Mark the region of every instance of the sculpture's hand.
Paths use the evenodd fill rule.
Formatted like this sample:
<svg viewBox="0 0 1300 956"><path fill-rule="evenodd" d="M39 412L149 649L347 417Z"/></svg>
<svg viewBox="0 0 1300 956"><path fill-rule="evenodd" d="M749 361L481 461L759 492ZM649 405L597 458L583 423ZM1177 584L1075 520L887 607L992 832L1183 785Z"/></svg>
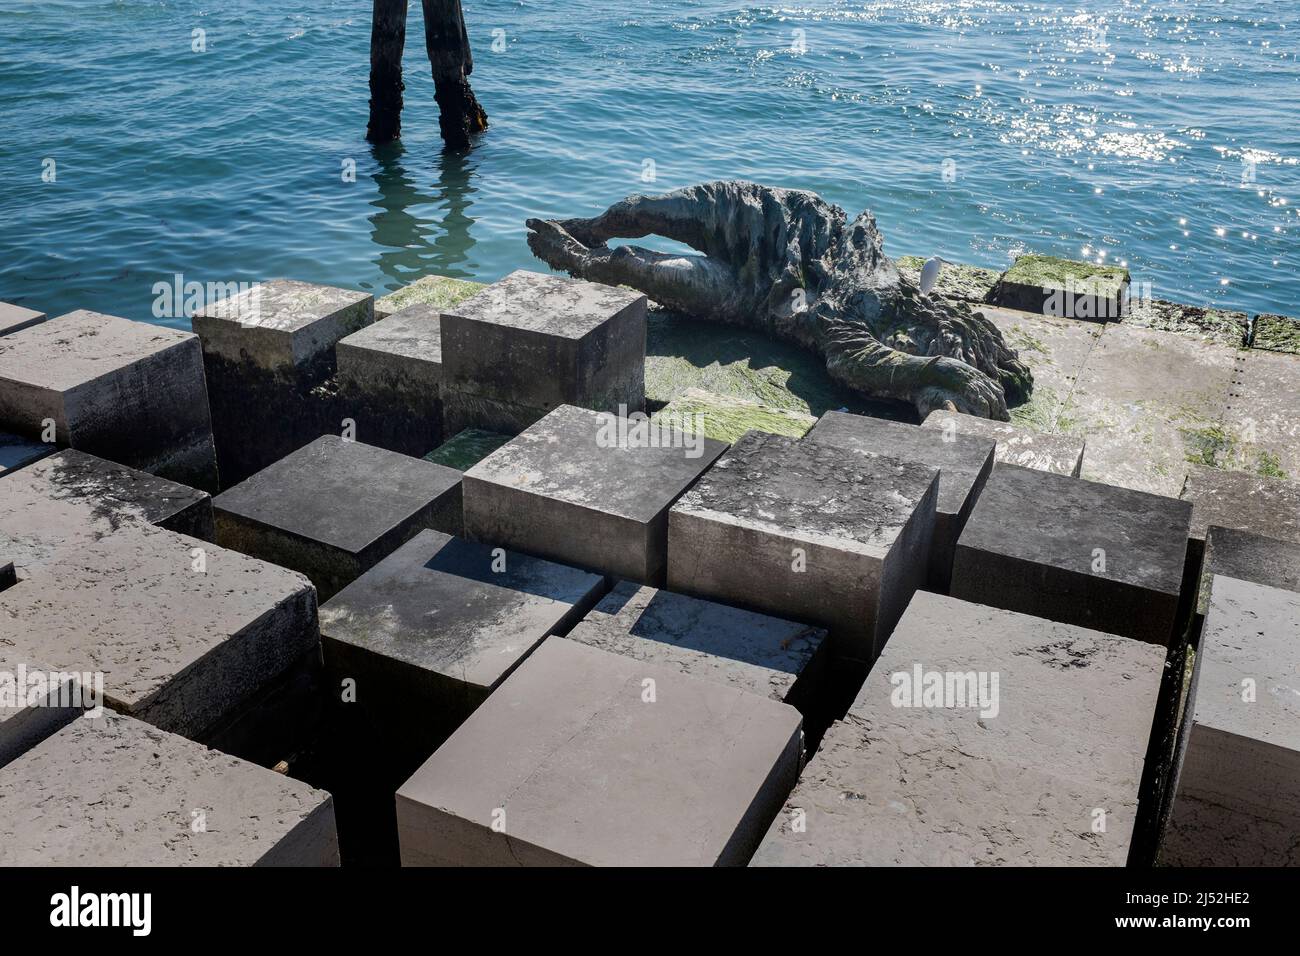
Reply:
<svg viewBox="0 0 1300 956"><path fill-rule="evenodd" d="M959 412L1002 421L1010 420L1003 388L982 372L959 360L940 356L923 359L924 367L917 370L918 388L913 399L922 417L937 409L952 408Z"/></svg>

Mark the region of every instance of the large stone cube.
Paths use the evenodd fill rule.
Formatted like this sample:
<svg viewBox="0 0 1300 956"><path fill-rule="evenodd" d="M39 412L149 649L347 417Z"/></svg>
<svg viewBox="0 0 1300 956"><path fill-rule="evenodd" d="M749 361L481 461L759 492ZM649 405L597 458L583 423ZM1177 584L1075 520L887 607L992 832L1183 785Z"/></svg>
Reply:
<svg viewBox="0 0 1300 956"><path fill-rule="evenodd" d="M1038 431L1013 424L945 410L936 410L928 415L922 426L950 434L988 438L995 441L994 460L998 462L1075 477L1079 476L1086 441L1080 437Z"/></svg>
<svg viewBox="0 0 1300 956"><path fill-rule="evenodd" d="M108 715L99 721L74 721L0 772L0 866L256 866L337 866L339 861L332 802L328 793L124 716Z"/></svg>
<svg viewBox="0 0 1300 956"><path fill-rule="evenodd" d="M686 677L675 667L652 664L554 637L543 643L397 792L397 813L402 862L406 865L582 865L653 866L744 865L796 777L801 753L801 719L793 707L717 682Z"/></svg>
<svg viewBox="0 0 1300 956"><path fill-rule="evenodd" d="M423 761L547 635L567 632L605 591L604 578L575 568L426 530L385 558L320 608L321 628L326 665L336 687L343 678L355 681L356 707L366 715L366 726L377 734L404 741Z"/></svg>
<svg viewBox="0 0 1300 956"><path fill-rule="evenodd" d="M956 432L925 430L912 425L843 412L830 411L824 414L808 435L808 440L926 465L939 470L934 537L929 558L928 587L943 594L948 591L956 542L993 467L995 443L991 438Z"/></svg>
<svg viewBox="0 0 1300 956"><path fill-rule="evenodd" d="M668 588L828 628L837 653L864 662L875 658L917 587L924 584L934 532L939 473L934 467L807 440L798 441L753 431L740 440L670 511Z"/></svg>
<svg viewBox="0 0 1300 956"><path fill-rule="evenodd" d="M373 322L373 298L365 293L289 280L272 280L211 304L193 316L191 325L202 340L205 367L212 404L213 426L224 488L232 486L321 435L343 433L345 417L332 377L336 369L335 346L340 340Z"/></svg>
<svg viewBox="0 0 1300 956"><path fill-rule="evenodd" d="M0 302L0 336L11 334L37 324L45 320L46 314L5 302Z"/></svg>
<svg viewBox="0 0 1300 956"><path fill-rule="evenodd" d="M1165 645L1172 639L1178 611L1186 554L1191 505L1174 499L1000 463L991 475L958 542L951 593L961 599Z"/></svg>
<svg viewBox="0 0 1300 956"><path fill-rule="evenodd" d="M15 673L21 664L32 670L101 674L106 706L185 736L202 740L262 688L319 646L315 593L303 576L195 539L144 524L129 523L97 540L87 540L0 595L0 671Z"/></svg>
<svg viewBox="0 0 1300 956"><path fill-rule="evenodd" d="M974 865L1123 866L1131 856L1146 754L1155 716L1165 654L1158 648L1110 635L919 591L845 718L831 727L755 856L754 865L970 866Z"/></svg>
<svg viewBox="0 0 1300 956"><path fill-rule="evenodd" d="M218 544L307 574L325 600L426 527L453 533L460 532L461 475L454 470L372 446L326 434L214 498Z"/></svg>
<svg viewBox="0 0 1300 956"><path fill-rule="evenodd" d="M812 703L826 666L825 630L631 582L619 582L568 635L568 639L651 663L676 667L684 674L718 681L805 709Z"/></svg>
<svg viewBox="0 0 1300 956"><path fill-rule="evenodd" d="M0 338L0 427L32 439L44 439L51 422L57 443L207 490L216 490L217 478L212 426L199 341L193 334L86 311L76 311Z"/></svg>
<svg viewBox="0 0 1300 956"><path fill-rule="evenodd" d="M419 457L440 443L442 435L442 367L439 311L432 305L415 305L395 313L340 340L336 349L342 412L356 423L356 437L364 442Z"/></svg>
<svg viewBox="0 0 1300 956"><path fill-rule="evenodd" d="M1300 863L1300 706L1296 702L1296 675L1300 668L1300 594L1220 576L1214 579L1209 610L1197 655L1191 693L1191 707L1170 816L1162 841L1160 862L1171 865L1207 865L1294 866Z"/></svg>
<svg viewBox="0 0 1300 956"><path fill-rule="evenodd" d="M1218 527L1211 525L1206 534L1196 611L1203 616L1208 612L1212 583L1215 576L1223 576L1280 589L1300 592L1300 543L1282 540L1233 528Z"/></svg>
<svg viewBox="0 0 1300 956"><path fill-rule="evenodd" d="M1230 471L1191 464L1180 497L1192 504L1190 537L1194 557L1199 557L1210 525L1238 529L1283 540L1300 542L1300 482L1265 477L1242 471Z"/></svg>
<svg viewBox="0 0 1300 956"><path fill-rule="evenodd" d="M447 390L448 435L467 427L514 432L525 429L561 403L624 414L644 408L644 373L646 334L646 297L631 290L520 270L443 311L441 325L444 379Z"/></svg>
<svg viewBox="0 0 1300 956"><path fill-rule="evenodd" d="M0 551L15 562L22 577L29 576L46 564L92 544L125 524L150 524L209 541L213 536L212 501L208 493L73 449L55 453L23 469L0 477Z"/></svg>
<svg viewBox="0 0 1300 956"><path fill-rule="evenodd" d="M653 586L662 583L667 558L668 508L711 464L727 446L702 436L646 427L654 443L641 441L626 419L564 404L464 473L465 536Z"/></svg>

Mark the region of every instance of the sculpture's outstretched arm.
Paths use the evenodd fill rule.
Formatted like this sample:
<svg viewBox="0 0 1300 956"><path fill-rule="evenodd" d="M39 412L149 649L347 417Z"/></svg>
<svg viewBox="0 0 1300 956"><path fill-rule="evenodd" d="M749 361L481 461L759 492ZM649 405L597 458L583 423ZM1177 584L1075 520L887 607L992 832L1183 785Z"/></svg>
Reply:
<svg viewBox="0 0 1300 956"><path fill-rule="evenodd" d="M529 219L526 224L530 230L528 241L531 251L550 266L580 278L612 285L626 285L637 289L664 306L693 316L730 321L741 321L735 275L729 266L705 256L665 254L632 246L620 246L613 250L599 244L591 248L578 240L560 222Z"/></svg>

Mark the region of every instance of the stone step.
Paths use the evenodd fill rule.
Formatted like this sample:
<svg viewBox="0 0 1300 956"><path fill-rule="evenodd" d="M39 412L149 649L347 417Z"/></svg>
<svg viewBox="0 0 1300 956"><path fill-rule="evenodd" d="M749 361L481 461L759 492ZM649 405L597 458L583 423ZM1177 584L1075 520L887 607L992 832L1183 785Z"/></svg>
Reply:
<svg viewBox="0 0 1300 956"><path fill-rule="evenodd" d="M128 717L108 714L96 720L76 719L0 772L0 866L238 866L337 866L339 861L331 795Z"/></svg>
<svg viewBox="0 0 1300 956"><path fill-rule="evenodd" d="M652 664L561 638L546 640L397 792L397 815L403 865L551 866L556 865L682 866L744 865L797 776L802 745L799 713L790 706L714 681L687 677L676 667Z"/></svg>
<svg viewBox="0 0 1300 956"><path fill-rule="evenodd" d="M726 446L701 436L648 426L638 432L636 421L563 404L464 473L465 536L641 583L661 585L668 559L668 509L720 455Z"/></svg>
<svg viewBox="0 0 1300 956"><path fill-rule="evenodd" d="M125 524L149 524L210 541L214 531L211 497L205 492L73 449L56 452L16 472L0 476L0 551L16 563L19 576L28 577L48 564L96 542Z"/></svg>
<svg viewBox="0 0 1300 956"><path fill-rule="evenodd" d="M873 661L916 588L925 581L935 531L939 473L934 467L804 439L800 441L752 431L734 445L672 508L668 522L668 589L828 628L834 653L858 661Z"/></svg>
<svg viewBox="0 0 1300 956"><path fill-rule="evenodd" d="M753 859L753 866L969 866L974 865L1121 866L1128 862L1135 837L1144 759L1152 731L1164 659L1161 649L1110 635L918 591L845 718L830 728Z"/></svg>
<svg viewBox="0 0 1300 956"><path fill-rule="evenodd" d="M34 440L51 441L206 490L216 490L217 474L212 429L199 340L190 333L81 310L0 337L0 428Z"/></svg>
<svg viewBox="0 0 1300 956"><path fill-rule="evenodd" d="M429 528L457 534L461 528L461 474L455 470L365 444L326 434L214 498L217 540L221 545L303 573L314 583L324 602L419 531Z"/></svg>

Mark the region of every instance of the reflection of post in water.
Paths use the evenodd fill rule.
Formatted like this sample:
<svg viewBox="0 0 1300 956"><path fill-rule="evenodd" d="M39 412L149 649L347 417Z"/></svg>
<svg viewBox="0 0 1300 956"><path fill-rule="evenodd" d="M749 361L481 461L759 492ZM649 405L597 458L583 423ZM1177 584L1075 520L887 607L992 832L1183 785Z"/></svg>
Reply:
<svg viewBox="0 0 1300 956"><path fill-rule="evenodd" d="M436 187L431 193L422 192L403 164L404 148L399 141L372 147L377 166L373 177L379 194L371 203L377 210L370 218L373 242L381 249L376 263L382 273L402 286L431 273L461 278L473 278L472 273L463 267L475 242L469 230L474 221L467 212L473 203L472 164L464 154L445 151L431 158L439 166Z"/></svg>

